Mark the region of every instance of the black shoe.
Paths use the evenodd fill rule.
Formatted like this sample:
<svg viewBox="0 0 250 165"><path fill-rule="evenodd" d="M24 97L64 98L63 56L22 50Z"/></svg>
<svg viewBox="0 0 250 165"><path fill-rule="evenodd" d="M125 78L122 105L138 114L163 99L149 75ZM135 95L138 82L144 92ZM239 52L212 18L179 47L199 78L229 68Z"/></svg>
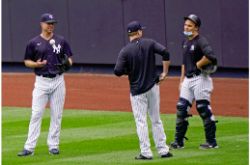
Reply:
<svg viewBox="0 0 250 165"><path fill-rule="evenodd" d="M166 158L173 157L173 154L169 152L167 154L161 155L161 158Z"/></svg>
<svg viewBox="0 0 250 165"><path fill-rule="evenodd" d="M184 145L182 144L178 144L177 142L173 142L170 144L170 148L173 149L183 149L184 147Z"/></svg>
<svg viewBox="0 0 250 165"><path fill-rule="evenodd" d="M153 158L152 157L148 157L144 156L141 154L140 154L134 158L137 160L152 160Z"/></svg>
<svg viewBox="0 0 250 165"><path fill-rule="evenodd" d="M49 153L52 155L58 155L59 154L59 150L57 149L53 149L49 150Z"/></svg>
<svg viewBox="0 0 250 165"><path fill-rule="evenodd" d="M27 156L32 155L30 156L34 155L34 152L24 149L22 149L24 150L20 152L16 155L19 156Z"/></svg>
<svg viewBox="0 0 250 165"><path fill-rule="evenodd" d="M200 147L200 149L215 149L220 147L218 146L217 143L212 144L206 143L205 144L201 144Z"/></svg>

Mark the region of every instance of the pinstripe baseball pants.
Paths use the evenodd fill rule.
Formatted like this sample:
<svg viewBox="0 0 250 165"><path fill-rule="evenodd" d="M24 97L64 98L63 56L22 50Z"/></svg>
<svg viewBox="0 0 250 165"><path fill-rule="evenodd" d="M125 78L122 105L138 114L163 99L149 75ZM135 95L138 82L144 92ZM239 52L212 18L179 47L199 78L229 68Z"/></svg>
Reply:
<svg viewBox="0 0 250 165"><path fill-rule="evenodd" d="M153 137L156 147L158 151L159 155L167 154L169 150L169 148L166 144L166 137L161 119L160 118L160 107L159 109L160 100L159 85L154 85L150 90L142 94L133 96L130 94L132 109L136 124L137 132L139 139L141 154L145 156L150 157L153 155L151 150L150 147L150 143L148 130L147 119L147 113L149 113L149 116L152 123L152 127Z"/></svg>
<svg viewBox="0 0 250 165"><path fill-rule="evenodd" d="M206 100L210 102L211 98L211 94L213 89L213 83L211 78L209 75L205 75L201 74L201 75L193 77L194 78L187 78L185 77L181 87L180 97L185 99L188 100L192 105L193 100Z"/></svg>
<svg viewBox="0 0 250 165"><path fill-rule="evenodd" d="M61 124L63 109L65 98L66 91L65 86L64 76L62 75L58 75L54 78L47 78L40 76L36 76L35 85L32 96L32 113L30 122L29 126L28 137L24 146L25 149L32 151L34 151L40 133L42 117L44 111L47 103L50 102L50 115L51 117L50 122L50 126L48 135L47 140L47 144L49 148L49 150L54 148L58 148L59 146L59 138L60 134Z"/></svg>

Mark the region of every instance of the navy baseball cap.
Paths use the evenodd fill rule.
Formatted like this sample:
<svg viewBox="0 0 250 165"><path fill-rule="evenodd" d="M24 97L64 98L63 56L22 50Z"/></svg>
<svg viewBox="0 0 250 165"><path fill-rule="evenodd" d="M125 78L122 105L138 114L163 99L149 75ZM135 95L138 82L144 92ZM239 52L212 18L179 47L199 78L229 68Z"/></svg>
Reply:
<svg viewBox="0 0 250 165"><path fill-rule="evenodd" d="M57 21L52 14L48 13L45 13L41 15L41 22L50 23L57 23Z"/></svg>
<svg viewBox="0 0 250 165"><path fill-rule="evenodd" d="M136 32L136 31L145 29L147 27L141 26L141 24L137 21L133 21L129 23L128 22L127 29L128 34L129 33Z"/></svg>
<svg viewBox="0 0 250 165"><path fill-rule="evenodd" d="M200 27L201 25L201 20L200 19L197 15L193 14L189 14L191 15L184 17L185 22L187 19L190 20L195 23L196 26Z"/></svg>

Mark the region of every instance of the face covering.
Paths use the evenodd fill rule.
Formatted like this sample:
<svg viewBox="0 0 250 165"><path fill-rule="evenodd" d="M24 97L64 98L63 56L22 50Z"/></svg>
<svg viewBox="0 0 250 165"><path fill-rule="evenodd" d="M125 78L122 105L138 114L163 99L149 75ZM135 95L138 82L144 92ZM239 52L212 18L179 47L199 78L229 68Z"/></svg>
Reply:
<svg viewBox="0 0 250 165"><path fill-rule="evenodd" d="M186 37L190 37L194 34L191 32L190 32L184 31L183 33Z"/></svg>

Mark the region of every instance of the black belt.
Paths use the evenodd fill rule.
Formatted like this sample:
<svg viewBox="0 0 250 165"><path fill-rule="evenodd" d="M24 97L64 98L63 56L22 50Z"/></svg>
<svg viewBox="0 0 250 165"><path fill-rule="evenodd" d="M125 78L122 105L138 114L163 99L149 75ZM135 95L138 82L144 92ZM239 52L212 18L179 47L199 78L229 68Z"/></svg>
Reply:
<svg viewBox="0 0 250 165"><path fill-rule="evenodd" d="M201 73L202 72L199 72L195 73L186 75L187 78L192 78L200 75Z"/></svg>
<svg viewBox="0 0 250 165"><path fill-rule="evenodd" d="M47 74L41 75L43 74L38 74L38 76L41 76L47 78L54 78L58 75L61 75L61 73L59 74Z"/></svg>

